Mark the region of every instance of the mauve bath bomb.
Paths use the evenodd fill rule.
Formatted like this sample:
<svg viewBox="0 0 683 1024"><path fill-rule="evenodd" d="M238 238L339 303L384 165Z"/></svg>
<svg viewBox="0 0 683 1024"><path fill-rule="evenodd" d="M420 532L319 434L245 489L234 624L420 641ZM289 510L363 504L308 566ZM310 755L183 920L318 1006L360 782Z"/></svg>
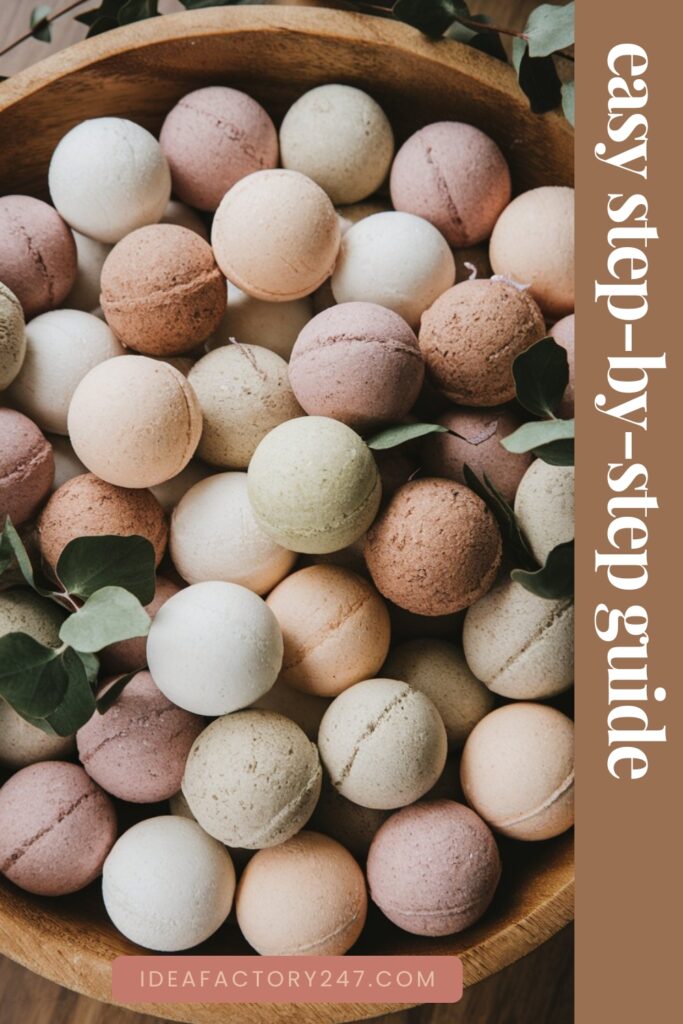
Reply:
<svg viewBox="0 0 683 1024"><path fill-rule="evenodd" d="M494 582L502 557L501 535L492 513L475 493L463 485L436 478L423 478L404 485L391 498L367 535L365 551L366 562L374 583L385 597L406 610L424 615L442 615L462 610L484 595Z"/></svg>
<svg viewBox="0 0 683 1024"><path fill-rule="evenodd" d="M73 286L77 270L76 246L71 232L54 208L38 199L21 195L0 196L0 279L19 299L27 320L40 313L58 306L66 297Z"/></svg>
<svg viewBox="0 0 683 1024"><path fill-rule="evenodd" d="M418 397L424 378L424 366L417 339L409 325L393 311L373 303L349 302L336 305L320 313L303 328L292 351L289 366L289 377L295 396L308 414L336 418L359 432L401 420L410 410Z"/></svg>
<svg viewBox="0 0 683 1024"><path fill-rule="evenodd" d="M10 289L0 282L0 392L8 387L20 371L25 355L26 347L25 324L23 310L18 298Z"/></svg>
<svg viewBox="0 0 683 1024"><path fill-rule="evenodd" d="M256 171L276 167L278 160L278 138L273 122L260 104L243 92L225 86L211 86L193 91L180 99L167 115L161 130L159 141L171 168L174 193L184 202L203 210L215 211L224 196L239 180Z"/></svg>
<svg viewBox="0 0 683 1024"><path fill-rule="evenodd" d="M54 459L51 445L36 425L23 414L12 409L0 408L0 526L4 526L6 516L10 517L15 526L22 524L33 517L51 491L54 474Z"/></svg>
<svg viewBox="0 0 683 1024"><path fill-rule="evenodd" d="M546 335L545 324L540 310L529 293L501 280L476 279L463 282L443 293L423 315L419 333L419 343L432 382L450 401L475 406L494 406L516 397L512 366L517 356Z"/></svg>
<svg viewBox="0 0 683 1024"><path fill-rule="evenodd" d="M37 895L58 896L76 892L91 883L101 872L103 863L116 837L116 819L113 803L79 766L59 761L47 761L25 767L11 777L0 790L0 872L19 887Z"/></svg>
<svg viewBox="0 0 683 1024"><path fill-rule="evenodd" d="M65 303L69 309L81 310L87 312L92 312L100 306L100 284L103 265L112 248L110 244L98 241L74 230L73 235L75 241L77 254L77 273L75 283L69 294Z"/></svg>
<svg viewBox="0 0 683 1024"><path fill-rule="evenodd" d="M312 297L307 296L287 302L269 302L249 296L228 281L228 304L226 312L219 326L207 341L206 346L209 351L235 341L239 343L267 348L288 361L298 334L314 314Z"/></svg>
<svg viewBox="0 0 683 1024"><path fill-rule="evenodd" d="M558 414L564 418L574 418L575 392L575 317L573 313L555 323L550 331L550 336L566 350L568 363L569 380L559 407Z"/></svg>
<svg viewBox="0 0 683 1024"><path fill-rule="evenodd" d="M494 837L485 822L469 808L452 800L433 800L403 809L389 818L376 834L369 851L367 871L371 898L394 924L412 934L431 936L449 935L467 929L482 916L491 902L501 876L500 858Z"/></svg>
<svg viewBox="0 0 683 1024"><path fill-rule="evenodd" d="M520 526L537 560L543 565L554 547L574 538L574 466L554 466L537 458L526 472L517 490L514 508Z"/></svg>
<svg viewBox="0 0 683 1024"><path fill-rule="evenodd" d="M110 675L116 675L138 670L145 666L147 662L146 649L147 637L136 637L117 642L106 647L98 654L102 668ZM163 604L181 589L176 583L162 576L157 576L155 584L155 593L152 602L145 606L145 610L152 620Z"/></svg>

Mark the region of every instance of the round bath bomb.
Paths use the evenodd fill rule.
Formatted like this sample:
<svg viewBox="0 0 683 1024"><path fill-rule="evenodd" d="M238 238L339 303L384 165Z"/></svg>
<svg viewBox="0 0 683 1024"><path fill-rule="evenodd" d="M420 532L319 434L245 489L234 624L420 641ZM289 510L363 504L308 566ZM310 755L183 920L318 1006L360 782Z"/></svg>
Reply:
<svg viewBox="0 0 683 1024"><path fill-rule="evenodd" d="M25 360L21 370L11 386L9 393L14 404L34 420L42 429L52 433L66 435L68 431L67 422L69 406L76 388L90 370L111 358L123 355L125 350L107 324L91 313L69 309L60 309L47 312L29 322L26 329L27 347Z"/></svg>
<svg viewBox="0 0 683 1024"><path fill-rule="evenodd" d="M140 670L147 662L146 646L147 637L135 637L111 644L99 652L100 663L105 672L110 675L117 675ZM162 576L157 576L155 586L154 600L144 607L149 616L153 619L163 604L182 589L176 583Z"/></svg>
<svg viewBox="0 0 683 1024"><path fill-rule="evenodd" d="M340 843L361 863L365 860L373 838L391 811L363 807L346 799L337 791L325 774L319 800L311 820L311 827Z"/></svg>
<svg viewBox="0 0 683 1024"><path fill-rule="evenodd" d="M316 741L322 718L331 700L297 690L278 679L271 689L250 706L254 708L277 713L289 719L299 726L310 740Z"/></svg>
<svg viewBox="0 0 683 1024"><path fill-rule="evenodd" d="M452 253L444 237L426 220L407 213L390 211L367 217L356 224L344 235L332 279L332 292L337 303L362 301L379 304L396 312L414 328L419 323L421 315L439 296L453 285L455 280L455 265Z"/></svg>
<svg viewBox="0 0 683 1024"><path fill-rule="evenodd" d="M174 704L200 715L213 716L222 715L248 706L270 689L277 677L282 663L283 643L277 620L263 600L250 590L236 584L218 581L208 581L191 585L170 598L159 610L151 625L147 643L147 658L150 671L158 687Z"/></svg>
<svg viewBox="0 0 683 1024"><path fill-rule="evenodd" d="M167 481L149 488L166 513L170 514L187 492L198 483L214 473L214 469L197 460L193 458L181 472Z"/></svg>
<svg viewBox="0 0 683 1024"><path fill-rule="evenodd" d="M197 448L202 428L201 409L191 386L181 373L167 363L144 357L129 356L124 359L113 359L99 365L88 372L76 389L68 412L68 429L74 450L89 470L108 482L122 487L145 488L167 481L178 474L187 464Z"/></svg>
<svg viewBox="0 0 683 1024"><path fill-rule="evenodd" d="M553 547L570 540L574 537L574 466L553 466L537 458L526 472L517 490L514 508L519 524L527 539L535 557L543 565Z"/></svg>
<svg viewBox="0 0 683 1024"><path fill-rule="evenodd" d="M554 324L550 331L550 336L566 350L568 362L569 380L558 411L560 416L564 418L574 418L575 392L575 314L570 314Z"/></svg>
<svg viewBox="0 0 683 1024"><path fill-rule="evenodd" d="M511 181L507 163L497 144L478 128L461 122L443 121L425 126L409 137L398 152L392 167L390 183L392 201L395 209L424 217L440 230L451 246L458 247L474 245L489 238L497 219L511 199Z"/></svg>
<svg viewBox="0 0 683 1024"><path fill-rule="evenodd" d="M54 474L54 459L51 445L36 425L23 414L12 409L0 408L0 527L4 526L5 520L8 515L16 527L33 517L49 494L52 487Z"/></svg>
<svg viewBox="0 0 683 1024"><path fill-rule="evenodd" d="M283 167L305 174L323 188L335 204L350 204L365 199L377 190L387 176L394 152L394 138L389 120L375 100L362 90L343 84L324 84L308 91L289 108L280 128L280 148Z"/></svg>
<svg viewBox="0 0 683 1024"><path fill-rule="evenodd" d="M186 205L176 200L170 200L167 204L163 214L159 223L176 225L185 228L194 232L207 242L209 238L208 231L203 220L197 212Z"/></svg>
<svg viewBox="0 0 683 1024"><path fill-rule="evenodd" d="M86 468L75 454L67 436L52 434L48 437L53 449L55 469L53 485L53 490L56 490L73 477L87 473Z"/></svg>
<svg viewBox="0 0 683 1024"><path fill-rule="evenodd" d="M295 396L307 414L335 418L361 432L385 424L395 423L407 415L419 395L424 377L424 365L415 334L406 322L390 309L368 302L350 302L336 305L320 313L303 328L292 350L289 367L289 377Z"/></svg>
<svg viewBox="0 0 683 1024"><path fill-rule="evenodd" d="M491 902L501 876L501 863L495 839L486 823L469 808L452 800L441 799L417 804L404 809L391 816L377 832L369 852L367 870L371 899L394 924L412 934L431 936L449 935L467 929L482 916Z"/></svg>
<svg viewBox="0 0 683 1024"><path fill-rule="evenodd" d="M0 637L15 632L26 633L44 646L60 647L59 631L67 613L53 602L40 596L31 589L23 586L0 591Z"/></svg>
<svg viewBox="0 0 683 1024"><path fill-rule="evenodd" d="M243 92L225 86L211 86L196 90L181 98L166 116L159 140L171 168L174 193L184 202L203 210L214 211L228 191L241 179L254 172L276 167L278 162L278 137L272 120L260 104Z"/></svg>
<svg viewBox="0 0 683 1024"><path fill-rule="evenodd" d="M157 566L164 554L168 535L168 526L162 509L151 493L145 490L118 488L89 473L71 479L52 494L38 521L38 528L41 553L46 562L54 568L64 548L74 538L86 536L143 536L154 546Z"/></svg>
<svg viewBox="0 0 683 1024"><path fill-rule="evenodd" d="M574 190L568 187L544 186L521 193L506 208L498 219L491 237L489 253L494 272L529 286L530 293L549 319L556 320L574 311Z"/></svg>
<svg viewBox="0 0 683 1024"><path fill-rule="evenodd" d="M26 348L25 323L22 307L18 299L10 289L0 282L0 392L8 387L19 373L24 360Z"/></svg>
<svg viewBox="0 0 683 1024"><path fill-rule="evenodd" d="M209 580L220 580L241 585L261 595L269 591L293 568L297 556L279 545L261 529L255 518L248 498L246 473L219 473L199 482L186 493L174 510L171 522L170 541L171 558L179 574L191 584Z"/></svg>
<svg viewBox="0 0 683 1024"><path fill-rule="evenodd" d="M287 302L270 302L251 297L228 281L228 301L227 310L218 328L206 343L209 351L230 343L232 339L242 344L267 348L287 361L299 333L314 315L313 302L309 296Z"/></svg>
<svg viewBox="0 0 683 1024"><path fill-rule="evenodd" d="M168 164L157 140L143 127L129 120L113 117L103 117L83 121L70 130L60 141L53 153L49 169L49 188L53 203L66 222L74 229L101 242L113 244L137 228L158 222L163 214L171 193L171 176Z"/></svg>
<svg viewBox="0 0 683 1024"><path fill-rule="evenodd" d="M110 244L98 241L74 230L73 234L76 246L77 256L77 273L75 282L67 298L67 304L69 309L92 312L100 306L100 284L103 265L112 248Z"/></svg>
<svg viewBox="0 0 683 1024"><path fill-rule="evenodd" d="M0 790L0 872L20 888L37 895L58 896L76 892L91 883L101 872L104 861L116 838L116 814L110 800L80 766L60 761L45 761L22 768Z"/></svg>
<svg viewBox="0 0 683 1024"><path fill-rule="evenodd" d="M333 839L315 832L304 831L273 849L261 850L252 859L243 873L237 892L236 907L238 924L248 943L261 955L316 955L341 956L351 948L361 934L367 914L367 894L363 873L351 854Z"/></svg>
<svg viewBox="0 0 683 1024"><path fill-rule="evenodd" d="M191 811L206 832L228 845L251 849L275 846L286 841L302 828L311 816L320 792L322 772L316 747L295 723L276 713L258 710L249 710L217 718L197 738L188 756L182 789Z"/></svg>
<svg viewBox="0 0 683 1024"><path fill-rule="evenodd" d="M239 181L223 199L216 213L212 228L212 243L216 259L225 276L246 293L256 298L277 302L292 300L311 294L331 274L339 251L340 227L333 205L323 190L310 179L295 171L277 169L256 172Z"/></svg>
<svg viewBox="0 0 683 1024"><path fill-rule="evenodd" d="M574 611L571 599L549 600L536 596L514 581L508 579L495 587L467 611L463 631L463 649L470 669L491 691L507 698L529 700L550 698L568 688L573 681L574 629Z"/></svg>
<svg viewBox="0 0 683 1024"><path fill-rule="evenodd" d="M248 476L248 493L256 518L265 531L284 547L300 553L323 554L349 546L366 531L374 519L380 504L381 488L378 472L370 450L358 435L347 426L335 420L322 417L302 417L280 424L261 441L250 462Z"/></svg>
<svg viewBox="0 0 683 1024"><path fill-rule="evenodd" d="M194 822L182 817L169 815L150 818L140 822L125 832L116 842L104 864L102 890L105 908L116 928L132 941L146 948L167 952L184 950L202 943L223 924L231 909L235 886L235 871L229 855L223 846L209 836Z"/></svg>
<svg viewBox="0 0 683 1024"><path fill-rule="evenodd" d="M382 670L387 676L401 681L424 693L432 700L444 723L450 748L460 748L474 727L493 708L493 698L489 691L470 669L461 650L451 643L435 639L416 639L394 647Z"/></svg>
<svg viewBox="0 0 683 1024"><path fill-rule="evenodd" d="M462 282L441 295L422 317L419 335L419 343L432 382L451 401L473 406L494 406L515 398L515 385L512 369L515 358L546 335L544 319L539 308L529 293L501 280L476 279Z"/></svg>
<svg viewBox="0 0 683 1024"><path fill-rule="evenodd" d="M203 417L203 427L198 449L199 457L213 465L230 468L246 469L258 444L272 429L285 422L301 415L302 410L294 395L289 381L286 361L272 351L256 346L239 344L221 347L207 354L195 364L189 375L189 382L197 397Z"/></svg>
<svg viewBox="0 0 683 1024"><path fill-rule="evenodd" d="M471 605L488 591L496 578L502 555L501 535L492 513L478 496L467 487L450 481L434 478L423 478L404 485L392 497L367 535L365 550L366 562L375 585L385 597L408 611L424 615L442 615L458 611Z"/></svg>
<svg viewBox="0 0 683 1024"><path fill-rule="evenodd" d="M337 208L337 212L340 219L340 223L342 236L356 223L364 219L377 213L387 212L392 209L390 202L380 199L371 199L365 201L342 206Z"/></svg>
<svg viewBox="0 0 683 1024"><path fill-rule="evenodd" d="M433 702L423 693L402 682L383 677L358 682L335 698L323 717L318 739L321 758L333 785L342 796L365 807L380 809L392 809L410 804L424 796L442 774L447 754L447 736L443 722Z"/></svg>
<svg viewBox="0 0 683 1024"><path fill-rule="evenodd" d="M224 279L216 264L209 244L193 231L173 224L154 224L139 229L129 234L112 249L102 269L101 286L101 306L107 321L118 337L130 348L149 355L175 355L196 349L217 327L226 309L226 292Z"/></svg>
<svg viewBox="0 0 683 1024"><path fill-rule="evenodd" d="M516 703L497 708L477 725L466 742L461 761L461 782L467 802L498 832L519 840L543 840L560 834L573 825L574 778L574 725L568 717L552 707L533 703Z"/></svg>
<svg viewBox="0 0 683 1024"><path fill-rule="evenodd" d="M0 196L0 281L13 292L20 302L27 320L47 310L54 308L64 301L74 284L77 271L76 246L71 232L54 208L36 198L20 195Z"/></svg>

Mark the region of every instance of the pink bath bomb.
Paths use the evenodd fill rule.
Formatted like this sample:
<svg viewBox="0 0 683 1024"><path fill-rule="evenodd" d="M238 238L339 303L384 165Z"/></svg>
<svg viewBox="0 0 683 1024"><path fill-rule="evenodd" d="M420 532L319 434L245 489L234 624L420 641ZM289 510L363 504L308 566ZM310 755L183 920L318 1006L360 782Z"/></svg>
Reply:
<svg viewBox="0 0 683 1024"><path fill-rule="evenodd" d="M75 242L71 231L53 207L35 198L21 195L0 196L0 279L20 300L26 320L60 305L70 292L75 282L77 270L77 258Z"/></svg>
<svg viewBox="0 0 683 1024"><path fill-rule="evenodd" d="M170 166L174 192L183 202L203 210L215 211L224 195L238 180L256 171L275 168L278 162L278 138L274 124L264 109L253 99L241 91L221 86L211 86L194 91L183 97L169 113L164 121L159 140Z"/></svg>
<svg viewBox="0 0 683 1024"><path fill-rule="evenodd" d="M136 637L112 644L102 650L99 655L102 667L106 673L112 675L125 673L138 670L147 665L146 646L146 637ZM164 603L181 589L176 583L159 575L156 580L155 595L151 603L144 607L152 620Z"/></svg>
<svg viewBox="0 0 683 1024"><path fill-rule="evenodd" d="M51 491L54 475L54 459L52 446L36 425L24 415L12 409L0 408L0 530L8 514L14 525L19 525L32 518Z"/></svg>
<svg viewBox="0 0 683 1024"><path fill-rule="evenodd" d="M421 216L438 228L453 247L471 246L489 238L498 217L511 198L511 182L507 163L497 144L479 129L461 122L445 121L428 125L416 132L403 144L394 161L390 178L391 197L395 209Z"/></svg>
<svg viewBox="0 0 683 1024"><path fill-rule="evenodd" d="M117 827L115 811L111 800L92 780L80 766L60 761L46 761L23 768L13 775L0 791L0 871L13 883L29 892L46 896L66 895L82 889L99 876L105 859L116 838Z"/></svg>
<svg viewBox="0 0 683 1024"><path fill-rule="evenodd" d="M569 381L558 411L560 416L564 418L574 418L575 390L575 314L570 314L554 324L550 332L551 337L566 350L567 354L569 374Z"/></svg>

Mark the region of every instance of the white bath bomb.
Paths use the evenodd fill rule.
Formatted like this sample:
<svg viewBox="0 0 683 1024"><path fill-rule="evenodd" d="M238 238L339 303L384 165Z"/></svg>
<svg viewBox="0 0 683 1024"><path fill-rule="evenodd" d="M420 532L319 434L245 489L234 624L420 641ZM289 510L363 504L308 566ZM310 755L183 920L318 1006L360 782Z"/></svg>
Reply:
<svg viewBox="0 0 683 1024"><path fill-rule="evenodd" d="M91 238L77 231L73 231L77 255L77 276L73 287L63 304L66 308L91 312L98 308L100 303L100 283L102 267L111 249L112 245Z"/></svg>
<svg viewBox="0 0 683 1024"><path fill-rule="evenodd" d="M251 297L228 281L228 303L227 310L218 328L208 340L206 346L209 351L230 343L232 339L243 344L261 346L288 360L299 332L314 315L313 298L309 296L286 302L275 303Z"/></svg>
<svg viewBox="0 0 683 1024"><path fill-rule="evenodd" d="M22 305L12 291L0 281L0 392L8 387L20 371L25 356L26 346L25 323Z"/></svg>
<svg viewBox="0 0 683 1024"><path fill-rule="evenodd" d="M209 238L206 226L197 212L189 206L177 200L170 200L165 207L160 223L167 224L173 224L193 231L208 242Z"/></svg>
<svg viewBox="0 0 683 1024"><path fill-rule="evenodd" d="M165 482L149 488L166 513L170 513L176 506L187 492L198 483L215 473L215 468L207 465L196 459L192 459L182 471Z"/></svg>
<svg viewBox="0 0 683 1024"><path fill-rule="evenodd" d="M570 540L574 537L574 467L553 466L538 458L531 465L520 482L515 498L514 511L535 557L543 565L553 547Z"/></svg>

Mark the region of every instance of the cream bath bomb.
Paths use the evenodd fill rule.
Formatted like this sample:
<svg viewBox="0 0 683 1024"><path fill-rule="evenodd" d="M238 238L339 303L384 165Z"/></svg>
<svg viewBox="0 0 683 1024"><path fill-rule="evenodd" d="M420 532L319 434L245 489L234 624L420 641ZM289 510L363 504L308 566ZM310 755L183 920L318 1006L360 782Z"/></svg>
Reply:
<svg viewBox="0 0 683 1024"><path fill-rule="evenodd" d="M543 565L553 547L570 540L574 537L574 466L553 466L537 458L526 472L518 488L515 500L515 513L535 557Z"/></svg>
<svg viewBox="0 0 683 1024"><path fill-rule="evenodd" d="M323 190L309 178L295 171L276 169L256 172L239 181L223 199L216 213L212 228L212 243L217 262L226 277L250 296L269 301L287 301L310 295L332 272L339 251L340 227L333 205Z"/></svg>
<svg viewBox="0 0 683 1024"><path fill-rule="evenodd" d="M195 210L181 202L174 200L170 200L167 204L163 214L159 223L176 225L185 228L194 232L206 241L210 238L203 219Z"/></svg>
<svg viewBox="0 0 683 1024"><path fill-rule="evenodd" d="M20 371L25 355L26 347L25 324L22 306L15 294L0 281L0 392L10 385Z"/></svg>
<svg viewBox="0 0 683 1024"><path fill-rule="evenodd" d="M574 190L568 187L544 186L523 193L515 198L503 212L496 223L490 242L490 260L495 273L529 286L529 291L548 318L554 321L574 311Z"/></svg>
<svg viewBox="0 0 683 1024"><path fill-rule="evenodd" d="M496 578L502 555L501 535L492 513L478 496L467 487L450 481L434 478L423 478L403 485L391 498L367 535L365 550L366 562L375 585L385 597L408 611L424 615L442 615L458 611L471 605L488 591Z"/></svg>
<svg viewBox="0 0 683 1024"><path fill-rule="evenodd" d="M107 674L114 675L137 671L147 664L146 646L147 642L146 637L135 637L117 642L104 648L98 655L102 667ZM162 576L157 576L155 583L155 593L152 601L144 607L151 619L155 617L161 606L181 589L176 583Z"/></svg>
<svg viewBox="0 0 683 1024"><path fill-rule="evenodd" d="M316 741L322 718L330 703L329 699L294 689L278 679L271 689L256 701L251 707L277 713L291 720L299 726L310 740Z"/></svg>
<svg viewBox="0 0 683 1024"><path fill-rule="evenodd" d="M315 832L304 831L273 849L261 850L252 858L240 880L236 900L237 922L248 943L260 954L282 956L311 955L341 956L349 950L361 934L367 914L367 895L363 873L351 854L333 839Z"/></svg>
<svg viewBox="0 0 683 1024"><path fill-rule="evenodd" d="M55 308L64 300L73 286L77 271L76 247L71 231L53 207L35 198L21 195L0 196L0 281L15 294L21 304L27 320L47 310Z"/></svg>
<svg viewBox="0 0 683 1024"><path fill-rule="evenodd" d="M550 331L550 336L566 350L568 363L569 379L565 392L559 407L558 414L564 418L574 418L575 392L575 314L570 314L554 324Z"/></svg>
<svg viewBox="0 0 683 1024"><path fill-rule="evenodd" d="M234 341L251 346L261 346L288 360L298 335L314 314L312 297L307 296L287 302L270 302L251 297L228 281L228 301L227 310L219 326L206 343L209 351Z"/></svg>
<svg viewBox="0 0 683 1024"><path fill-rule="evenodd" d="M284 654L280 680L297 689L323 697L334 697L353 684L376 675L386 659L390 641L390 625L388 612L381 597L369 582L351 571L334 565L314 565L300 570L282 581L269 595L267 603L277 619L283 634Z"/></svg>
<svg viewBox="0 0 683 1024"><path fill-rule="evenodd" d="M342 796L365 807L380 809L392 809L410 804L424 796L442 774L447 754L447 736L443 722L434 704L426 695L402 682L382 677L358 682L335 698L323 717L318 738L321 759L333 785Z"/></svg>
<svg viewBox="0 0 683 1024"><path fill-rule="evenodd" d="M72 228L101 242L113 244L137 228L158 222L163 214L171 193L171 177L168 164L157 140L143 127L124 118L103 117L83 121L70 130L60 141L53 153L49 169L49 187L52 200L59 213Z"/></svg>
<svg viewBox="0 0 683 1024"><path fill-rule="evenodd" d="M363 807L348 800L337 791L325 774L320 797L311 821L311 828L337 841L361 863L365 860L373 838L391 811Z"/></svg>
<svg viewBox="0 0 683 1024"><path fill-rule="evenodd" d="M574 726L569 718L553 707L532 703L516 703L498 708L479 723L468 738L461 760L461 782L467 802L498 832L519 840L544 840L560 834L573 825L574 779Z"/></svg>
<svg viewBox="0 0 683 1024"><path fill-rule="evenodd" d="M228 845L249 849L277 846L290 838L303 827L312 814L320 792L322 774L317 749L296 724L280 715L260 710L249 710L217 718L197 738L188 757L182 785L183 793L194 816L206 832Z"/></svg>
<svg viewBox="0 0 683 1024"><path fill-rule="evenodd" d="M54 459L51 445L33 421L14 409L0 408L0 527L4 527L6 516L10 517L15 527L29 520L36 514L51 490L54 476Z"/></svg>
<svg viewBox="0 0 683 1024"><path fill-rule="evenodd" d="M167 481L178 474L187 464L197 448L202 428L201 410L193 389L181 373L167 363L144 357L129 356L124 359L113 359L100 364L88 372L75 390L68 413L68 429L74 450L89 470L108 482L122 487L145 488Z"/></svg>
<svg viewBox="0 0 683 1024"><path fill-rule="evenodd" d="M77 273L75 282L67 298L66 303L70 309L92 312L100 306L100 287L102 268L106 259L112 248L110 244L98 241L74 230L73 234L76 246L77 258Z"/></svg>

